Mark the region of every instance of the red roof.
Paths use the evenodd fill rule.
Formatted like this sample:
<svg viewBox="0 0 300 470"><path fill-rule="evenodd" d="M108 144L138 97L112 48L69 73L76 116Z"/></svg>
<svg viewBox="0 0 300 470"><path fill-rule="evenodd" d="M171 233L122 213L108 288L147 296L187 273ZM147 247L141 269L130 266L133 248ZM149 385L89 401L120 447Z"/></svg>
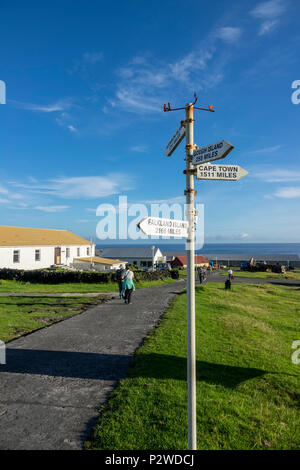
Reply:
<svg viewBox="0 0 300 470"><path fill-rule="evenodd" d="M208 265L208 261L204 256L200 255L197 255L193 258L195 259L195 264L202 264L207 263ZM177 262L178 264L185 265L187 264L187 257L185 256L177 256L173 261L173 262Z"/></svg>

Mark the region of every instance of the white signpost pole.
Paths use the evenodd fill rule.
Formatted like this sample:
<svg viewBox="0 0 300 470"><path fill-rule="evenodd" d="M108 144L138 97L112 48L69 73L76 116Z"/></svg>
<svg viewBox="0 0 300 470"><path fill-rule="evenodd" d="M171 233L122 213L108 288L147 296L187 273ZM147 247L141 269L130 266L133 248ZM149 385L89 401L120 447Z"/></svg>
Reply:
<svg viewBox="0 0 300 470"><path fill-rule="evenodd" d="M185 108L186 112L186 119L185 123L186 131L186 191L187 219L189 223L186 254L187 256L187 337L188 349L187 368L188 390L188 446L189 450L197 450L196 407L196 359L195 336L195 275L194 252L194 218L195 214L194 203L194 197L195 193L194 186L194 176L192 173L193 167L194 133L193 106L190 102Z"/></svg>

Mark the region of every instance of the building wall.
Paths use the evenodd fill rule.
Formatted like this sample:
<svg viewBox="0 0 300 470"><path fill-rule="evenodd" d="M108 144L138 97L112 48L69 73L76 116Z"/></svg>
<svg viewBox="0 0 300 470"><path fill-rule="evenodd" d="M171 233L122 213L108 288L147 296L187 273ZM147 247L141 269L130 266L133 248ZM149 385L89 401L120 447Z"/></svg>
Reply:
<svg viewBox="0 0 300 470"><path fill-rule="evenodd" d="M126 259L128 264L132 265L136 265L137 267L151 267L152 265L152 256L146 257L127 257L126 252L124 253L117 253L115 257L110 254L109 256L103 256L112 259ZM154 263L161 261L164 262L165 258L160 250L161 249L157 249L154 255ZM142 263L146 263L146 266L144 264ZM102 253L99 255L102 256Z"/></svg>
<svg viewBox="0 0 300 470"><path fill-rule="evenodd" d="M126 257L127 262L131 265L135 265L138 267L151 267L152 265L152 257L139 258L137 257ZM161 257L162 257L160 253L157 253L154 257L154 263L155 263L161 259ZM146 263L146 266L143 264Z"/></svg>
<svg viewBox="0 0 300 470"><path fill-rule="evenodd" d="M26 246L4 247L0 247L0 268L21 269L29 270L47 268L54 265L54 257L55 247L60 245L56 245L54 246ZM68 265L73 262L73 257L78 257L77 248L80 248L80 256L85 257L87 256L87 248L89 248L90 254L93 257L95 248L93 245L92 250L90 245L73 246L60 246L61 250L61 264ZM20 262L13 262L13 253L15 250L19 250L20 256ZM40 261L35 261L35 250L40 249ZM71 249L69 258L66 257L67 248Z"/></svg>
<svg viewBox="0 0 300 470"><path fill-rule="evenodd" d="M93 267L92 268L93 269L100 272L108 272L115 271L119 268L119 264L115 265L105 265L97 263L94 263ZM82 270L90 270L91 268L91 264L89 262L76 260L72 265L74 268Z"/></svg>

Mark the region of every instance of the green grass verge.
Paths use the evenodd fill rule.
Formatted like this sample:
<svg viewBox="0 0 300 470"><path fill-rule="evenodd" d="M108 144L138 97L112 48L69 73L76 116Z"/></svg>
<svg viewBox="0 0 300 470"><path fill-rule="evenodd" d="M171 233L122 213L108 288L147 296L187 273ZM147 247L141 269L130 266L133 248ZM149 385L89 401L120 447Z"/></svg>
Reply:
<svg viewBox="0 0 300 470"><path fill-rule="evenodd" d="M227 291L217 283L196 287L197 381L197 437L199 449L295 449L300 447L299 394L300 365L294 365L291 360L291 345L294 340L300 339L299 288L248 284L235 285L231 291ZM186 324L186 294L177 296L160 322L159 327L153 330L135 356L134 362L126 378L121 381L110 397L109 401L101 410L101 416L91 438L86 444L87 449L129 449L174 450L187 449Z"/></svg>
<svg viewBox="0 0 300 470"><path fill-rule="evenodd" d="M98 297L90 298L86 297L82 298L65 298L49 297L0 297L0 340L6 342L25 334L52 324L75 315L81 313L88 308L102 301L104 297Z"/></svg>
<svg viewBox="0 0 300 470"><path fill-rule="evenodd" d="M270 279L277 280L300 280L300 270L297 270L289 271L285 274L276 273L268 272L254 272L240 271L239 269L235 270L232 268L234 276L236 277L251 278ZM227 269L226 272L221 273L222 276L228 276L228 274Z"/></svg>
<svg viewBox="0 0 300 470"><path fill-rule="evenodd" d="M93 293L118 292L118 287L117 283L72 283L50 284L43 284L9 280L0 280L0 292L44 293ZM135 287L139 288L162 285L163 284L177 282L170 278L164 280L152 281L145 281L135 282Z"/></svg>

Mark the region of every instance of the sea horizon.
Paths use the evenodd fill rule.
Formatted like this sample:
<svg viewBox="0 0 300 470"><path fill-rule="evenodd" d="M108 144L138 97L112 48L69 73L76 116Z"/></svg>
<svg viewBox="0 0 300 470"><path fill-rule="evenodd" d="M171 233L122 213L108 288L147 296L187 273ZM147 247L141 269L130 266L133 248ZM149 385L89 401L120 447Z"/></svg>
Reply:
<svg viewBox="0 0 300 470"><path fill-rule="evenodd" d="M197 253L210 254L289 254L296 254L300 256L300 243L244 243L205 243L201 250L196 250ZM145 247L154 246L159 247L163 252L178 251L185 251L185 243L169 243L153 240L152 242L144 243L110 243L96 244L96 249L113 248L123 248L135 246Z"/></svg>

